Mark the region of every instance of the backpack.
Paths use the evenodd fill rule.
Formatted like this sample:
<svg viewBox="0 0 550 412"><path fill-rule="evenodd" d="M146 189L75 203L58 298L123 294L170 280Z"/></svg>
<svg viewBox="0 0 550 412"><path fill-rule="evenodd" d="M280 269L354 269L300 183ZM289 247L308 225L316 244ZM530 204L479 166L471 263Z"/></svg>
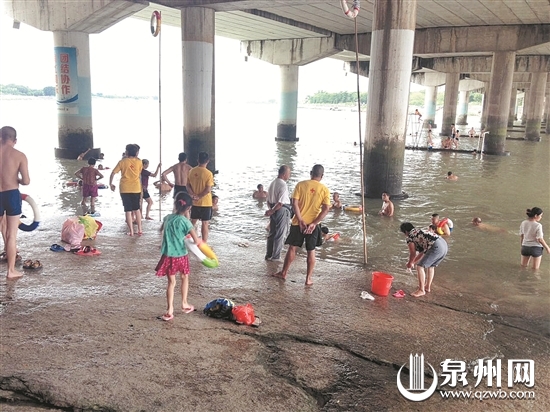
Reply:
<svg viewBox="0 0 550 412"><path fill-rule="evenodd" d="M233 320L232 310L235 305L233 301L223 298L218 298L206 304L205 308L203 309L203 313L211 317L221 319L226 319Z"/></svg>

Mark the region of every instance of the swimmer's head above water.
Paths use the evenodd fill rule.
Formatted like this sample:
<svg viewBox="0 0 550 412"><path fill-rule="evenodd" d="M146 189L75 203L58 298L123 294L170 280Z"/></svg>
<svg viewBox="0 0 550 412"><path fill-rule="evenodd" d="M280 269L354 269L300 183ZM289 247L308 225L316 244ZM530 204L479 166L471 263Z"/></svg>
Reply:
<svg viewBox="0 0 550 412"><path fill-rule="evenodd" d="M474 226L478 226L482 221L481 218L477 217L475 217L474 219L473 217L472 223Z"/></svg>

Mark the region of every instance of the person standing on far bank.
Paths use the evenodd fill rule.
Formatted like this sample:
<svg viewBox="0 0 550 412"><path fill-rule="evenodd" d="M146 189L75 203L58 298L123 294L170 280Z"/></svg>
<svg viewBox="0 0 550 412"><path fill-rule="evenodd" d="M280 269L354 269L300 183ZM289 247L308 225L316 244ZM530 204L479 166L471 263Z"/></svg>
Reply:
<svg viewBox="0 0 550 412"><path fill-rule="evenodd" d="M283 261L279 258L290 226L291 206L287 182L291 173L291 168L283 164L279 169L277 178L272 181L268 189L267 202L269 208L264 214L270 218L270 229L267 241L267 248L265 260L277 261Z"/></svg>
<svg viewBox="0 0 550 412"><path fill-rule="evenodd" d="M315 247L317 246L322 234L319 224L327 214L330 209L330 192L328 188L320 182L324 174L324 167L319 164L315 164L310 173L312 179L299 182L295 188L292 197L292 203L294 214L290 231L285 243L290 246L286 254L282 270L272 276L285 280L289 269L295 258L297 249L302 247L305 240L307 255L307 272L305 286L313 285L312 276L315 265Z"/></svg>
<svg viewBox="0 0 550 412"><path fill-rule="evenodd" d="M19 191L19 185L28 185L30 181L28 169L28 161L26 155L14 148L17 141L17 132L13 127L5 126L0 129L0 226L5 225L5 246L7 261L7 278L17 278L22 276L21 272L15 270L17 233L20 221L21 209L21 195Z"/></svg>

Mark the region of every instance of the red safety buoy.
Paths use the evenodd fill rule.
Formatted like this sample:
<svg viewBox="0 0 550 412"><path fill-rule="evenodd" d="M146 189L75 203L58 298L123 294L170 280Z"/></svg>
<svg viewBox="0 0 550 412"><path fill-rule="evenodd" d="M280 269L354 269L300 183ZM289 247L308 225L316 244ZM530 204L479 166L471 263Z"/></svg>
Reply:
<svg viewBox="0 0 550 412"><path fill-rule="evenodd" d="M161 27L161 13L158 11L154 11L152 14L151 18L150 23L151 34L155 37L160 33Z"/></svg>

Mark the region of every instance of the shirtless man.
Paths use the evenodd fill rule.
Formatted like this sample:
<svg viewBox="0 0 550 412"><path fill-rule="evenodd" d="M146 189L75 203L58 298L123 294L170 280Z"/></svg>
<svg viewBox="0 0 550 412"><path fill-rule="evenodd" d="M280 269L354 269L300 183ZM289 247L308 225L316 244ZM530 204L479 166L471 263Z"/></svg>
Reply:
<svg viewBox="0 0 550 412"><path fill-rule="evenodd" d="M257 186L257 190L254 191L252 197L256 199L263 200L267 199L268 193L268 192L264 190L264 188L262 184L258 184Z"/></svg>
<svg viewBox="0 0 550 412"><path fill-rule="evenodd" d="M91 149L90 147L89 149L88 149L84 152L79 155L78 154L77 160L84 160L84 158L88 153Z"/></svg>
<svg viewBox="0 0 550 412"><path fill-rule="evenodd" d="M342 210L343 205L340 199L340 196L338 192L334 192L333 195L333 201L330 207L330 210Z"/></svg>
<svg viewBox="0 0 550 412"><path fill-rule="evenodd" d="M161 174L161 182L165 182L174 188L173 195L174 199L178 192L182 191L187 193L187 187L189 171L193 168L187 163L187 156L185 152L181 152L178 157L179 162L166 170ZM175 174L174 175L174 182L173 184L168 180L166 176L171 173Z"/></svg>
<svg viewBox="0 0 550 412"><path fill-rule="evenodd" d="M390 197L388 193L384 192L382 195L383 204L379 212L377 213L381 216L385 216L389 217L393 216L394 210L394 206L392 201L391 203Z"/></svg>
<svg viewBox="0 0 550 412"><path fill-rule="evenodd" d="M452 171L448 171L446 178L447 180L451 180L455 181L458 180L458 176L454 175Z"/></svg>
<svg viewBox="0 0 550 412"><path fill-rule="evenodd" d="M475 217L472 221L473 226L485 231L491 232L506 233L507 233L506 229L501 228L491 225L482 222L481 218L477 217Z"/></svg>
<svg viewBox="0 0 550 412"><path fill-rule="evenodd" d="M17 278L22 276L22 273L15 270L16 250L16 239L19 223L21 211L21 196L19 190L19 185L28 185L30 182L27 157L21 152L14 148L17 141L17 132L13 127L5 126L0 129L0 225L4 224L5 219L6 229L5 245L8 267L7 274L7 278Z"/></svg>

